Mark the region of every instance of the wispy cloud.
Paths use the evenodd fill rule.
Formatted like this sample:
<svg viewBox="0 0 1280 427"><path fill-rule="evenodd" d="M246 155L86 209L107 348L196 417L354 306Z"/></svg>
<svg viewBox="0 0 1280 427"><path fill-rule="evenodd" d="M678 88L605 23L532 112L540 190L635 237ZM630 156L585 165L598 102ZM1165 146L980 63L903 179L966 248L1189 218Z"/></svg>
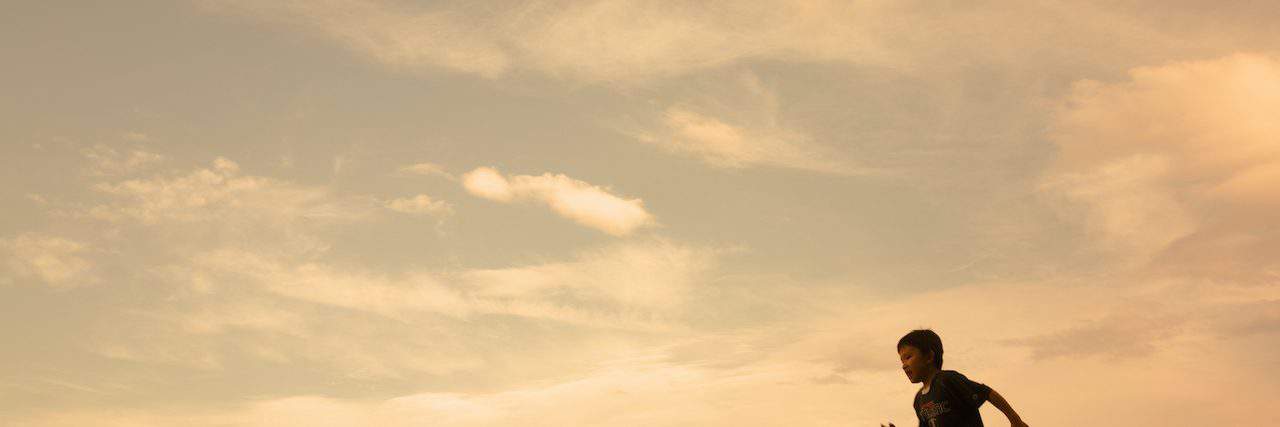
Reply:
<svg viewBox="0 0 1280 427"><path fill-rule="evenodd" d="M323 264L304 262L292 262L249 250L223 249L198 255L192 259L187 267L192 274L236 277L240 283L249 284L285 297L332 307L366 311L394 317L412 311L424 311L455 315L462 315L470 311L467 303L459 293L429 276L416 276L399 280L368 272L340 270Z"/></svg>
<svg viewBox="0 0 1280 427"><path fill-rule="evenodd" d="M242 175L238 164L225 158L217 158L209 168L201 168L186 174L173 176L157 175L152 177L100 183L94 186L95 190L112 198L112 202L91 207L84 213L93 218L110 221L133 220L148 223L163 221L198 221L226 219L240 214L260 217L325 219L330 218L357 218L368 213L355 206L345 206L334 201L325 190L300 186L266 177Z"/></svg>
<svg viewBox="0 0 1280 427"><path fill-rule="evenodd" d="M621 243L579 253L571 260L499 269L481 269L431 273L421 272L392 277L361 270L341 269L321 263L296 261L251 250L223 249L197 255L186 263L163 270L167 278L201 293L215 293L230 280L240 286L250 285L284 297L331 307L365 311L398 318L417 313L431 313L455 317L467 317L479 314L503 314L607 327L641 324L647 320L657 320L679 311L697 284L716 264L717 250L681 246L661 239Z"/></svg>
<svg viewBox="0 0 1280 427"><path fill-rule="evenodd" d="M25 233L12 238L0 239L0 251L5 262L5 281L32 279L55 288L69 288L96 283L98 279L93 273L93 263L88 256L89 246L84 243L60 237L31 233Z"/></svg>
<svg viewBox="0 0 1280 427"><path fill-rule="evenodd" d="M158 154L149 152L138 148L128 149L122 152L108 145L99 143L89 148L82 149L81 154L88 160L89 164L85 170L86 174L96 176L111 176L126 175L141 171L162 161L164 157ZM129 134L129 138L139 138L133 134Z"/></svg>
<svg viewBox="0 0 1280 427"><path fill-rule="evenodd" d="M580 224L616 236L625 236L642 227L656 225L653 216L645 210L641 199L624 199L613 194L607 189L560 174L547 173L539 176L524 175L504 176L494 168L480 167L462 176L464 188L473 195L495 201L507 203L526 200L544 203L558 214Z"/></svg>
<svg viewBox="0 0 1280 427"><path fill-rule="evenodd" d="M448 172L443 166L429 162L423 162L399 168L399 172L403 174L410 174L428 176L438 176L453 181L457 179L454 175Z"/></svg>
<svg viewBox="0 0 1280 427"><path fill-rule="evenodd" d="M354 222L374 220L380 203L376 199L337 195L329 189L244 173L237 163L220 157L207 167L94 184L96 203L74 208L66 218L117 227L94 238L112 244L131 238L120 250L121 257L166 262L131 267L141 278L166 285L154 288L164 298L135 301L115 317L116 327L102 329L87 346L96 354L112 360L212 371L234 369L234 360L332 368L354 377L369 379L405 378L478 369L484 364L462 349L414 355L442 339L469 342L491 353L507 342L492 343L449 328L422 333L389 350L374 343L409 331L413 326L437 321L486 330L528 323L554 326L554 330L652 334L681 328L679 319L690 292L715 263L718 252L659 240L634 240L582 252L569 259L499 268L426 271L415 269L396 274L321 260L335 243L324 231ZM83 244L68 240L25 237L6 242L6 248L21 249L13 260L16 270L28 276L43 274L56 283L68 283L76 275L93 270ZM512 177L516 195L546 198L572 213L576 192L635 207L640 202L617 199L596 186L550 175L542 177ZM389 200L381 208L442 215L449 205L426 196ZM567 332L549 338L572 347L595 345L581 341L596 332ZM294 346L308 343L325 351L300 357ZM166 248L163 256L147 253L148 241ZM590 359L595 350L563 360ZM228 339L236 343L233 349L217 344Z"/></svg>
<svg viewBox="0 0 1280 427"><path fill-rule="evenodd" d="M1272 260L1280 258L1280 235L1275 234L1275 218L1265 213L1280 207L1274 189L1280 186L1280 125L1272 112L1280 110L1280 62L1268 56L1240 54L1220 59L1177 63L1133 69L1127 82L1078 81L1066 105L1059 111L1053 133L1061 153L1044 182L1044 189L1085 206L1084 221L1101 240L1144 259L1162 258L1166 266L1183 271L1199 270L1217 275L1248 269L1273 279L1280 269Z"/></svg>
<svg viewBox="0 0 1280 427"><path fill-rule="evenodd" d="M691 308L684 304L716 266L718 251L658 241L642 242L630 241L579 254L563 261L493 270L421 271L387 274L372 269L313 261L304 253L287 256L276 250L226 248L197 254L174 264L154 267L147 277L167 290L157 301L132 305L109 325L99 325L88 347L98 356L142 364L224 372L239 372L233 361L249 359L258 364L292 364L290 371L327 370L327 376L373 381L414 378L467 372L484 377L491 370L527 376L548 369L520 353L507 355L520 342L525 351L545 352L567 363L591 363L627 347L623 344L637 337L668 335L688 328L681 321ZM531 327L539 331L528 337L509 335Z"/></svg>
<svg viewBox="0 0 1280 427"><path fill-rule="evenodd" d="M647 122L635 122L617 126L617 130L640 141L655 145L671 153L696 158L714 167L728 169L742 169L762 167L786 168L840 175L853 175L871 173L870 169L857 167L851 159L845 159L804 133L785 126L777 95L754 73L744 73L729 83L716 82L716 94L670 105Z"/></svg>
<svg viewBox="0 0 1280 427"><path fill-rule="evenodd" d="M439 200L433 200L430 196L423 194L412 197L398 198L387 201L383 204L386 208L394 211L408 214L431 215L435 215L439 216L451 214L453 210L452 204Z"/></svg>
<svg viewBox="0 0 1280 427"><path fill-rule="evenodd" d="M662 117L663 132L656 134L643 133L635 136L642 141L660 146L668 151L698 158L715 167L734 169L757 167L782 167L836 174L855 174L855 170L832 160L813 145L810 138L798 132L775 128L745 128L725 123L719 119L698 113L681 106L673 106L664 111Z"/></svg>

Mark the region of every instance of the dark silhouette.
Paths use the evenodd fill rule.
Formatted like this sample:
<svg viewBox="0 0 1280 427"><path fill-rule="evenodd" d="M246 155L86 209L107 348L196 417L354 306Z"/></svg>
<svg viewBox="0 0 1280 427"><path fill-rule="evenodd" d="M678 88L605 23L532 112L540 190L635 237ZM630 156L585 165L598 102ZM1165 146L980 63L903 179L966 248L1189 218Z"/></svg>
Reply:
<svg viewBox="0 0 1280 427"><path fill-rule="evenodd" d="M921 427L959 427L984 426L978 408L988 400L1006 415L1012 427L1027 427L1027 425L1001 395L986 385L972 381L959 372L942 369L944 353L940 337L931 329L912 330L898 341L897 350L904 371L911 383L924 383L915 397L913 405ZM895 427L892 422L887 427Z"/></svg>

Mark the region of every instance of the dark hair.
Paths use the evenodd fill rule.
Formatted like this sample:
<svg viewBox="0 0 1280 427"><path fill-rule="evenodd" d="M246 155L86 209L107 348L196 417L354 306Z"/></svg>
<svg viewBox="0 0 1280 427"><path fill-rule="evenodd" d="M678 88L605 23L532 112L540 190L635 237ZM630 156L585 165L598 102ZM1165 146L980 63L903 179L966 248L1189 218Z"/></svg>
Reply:
<svg viewBox="0 0 1280 427"><path fill-rule="evenodd" d="M943 348L940 337L936 333L929 329L918 329L908 333L899 340L896 348L900 350L904 346L911 346L917 348L922 353L931 353L933 356L933 364L935 368L941 369L943 362Z"/></svg>

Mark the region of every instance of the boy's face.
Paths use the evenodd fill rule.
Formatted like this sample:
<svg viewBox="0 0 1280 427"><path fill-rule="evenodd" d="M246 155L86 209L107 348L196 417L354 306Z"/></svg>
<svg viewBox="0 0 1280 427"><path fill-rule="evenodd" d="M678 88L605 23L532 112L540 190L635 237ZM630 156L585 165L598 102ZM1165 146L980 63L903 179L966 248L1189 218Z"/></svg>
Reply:
<svg viewBox="0 0 1280 427"><path fill-rule="evenodd" d="M898 351L904 372L912 383L918 383L923 382L925 378L932 368L932 356L926 353L922 354L920 350L913 346L907 345L903 345Z"/></svg>

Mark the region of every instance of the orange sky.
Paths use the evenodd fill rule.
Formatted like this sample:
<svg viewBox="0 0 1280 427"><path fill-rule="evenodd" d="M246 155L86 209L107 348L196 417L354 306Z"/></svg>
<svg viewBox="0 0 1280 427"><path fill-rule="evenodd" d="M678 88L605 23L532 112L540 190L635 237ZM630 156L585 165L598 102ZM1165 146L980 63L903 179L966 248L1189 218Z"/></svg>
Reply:
<svg viewBox="0 0 1280 427"><path fill-rule="evenodd" d="M1280 422L1265 412L1280 384L1280 223L1280 35L1274 6L1183 1L949 3L872 1L649 2L633 1L436 2L331 0L267 2L200 0L81 6L28 2L0 19L3 99L0 264L0 418L15 426L542 425L913 425L912 385L902 373L893 344L910 329L932 327L946 344L946 366L1000 391L1030 425L1238 425ZM1006 425L989 404L981 412L989 425Z"/></svg>

